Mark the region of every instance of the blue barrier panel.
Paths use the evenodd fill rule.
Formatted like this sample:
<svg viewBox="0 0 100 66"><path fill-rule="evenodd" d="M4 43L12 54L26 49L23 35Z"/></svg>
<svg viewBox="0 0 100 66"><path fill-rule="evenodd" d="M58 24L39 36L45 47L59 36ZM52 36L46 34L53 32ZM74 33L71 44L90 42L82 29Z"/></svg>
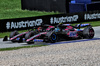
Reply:
<svg viewBox="0 0 100 66"><path fill-rule="evenodd" d="M70 5L69 10L70 13L78 12L82 12L87 11L87 9L86 5L91 3L91 0L71 0L71 5L70 3L69 7Z"/></svg>
<svg viewBox="0 0 100 66"><path fill-rule="evenodd" d="M71 0L71 3L76 3L76 1L75 0Z"/></svg>
<svg viewBox="0 0 100 66"><path fill-rule="evenodd" d="M71 4L70 2L69 7L69 12L72 13L78 12L82 12L86 11L84 3Z"/></svg>
<svg viewBox="0 0 100 66"><path fill-rule="evenodd" d="M78 3L85 3L83 4L91 3L91 0L75 0L77 4Z"/></svg>

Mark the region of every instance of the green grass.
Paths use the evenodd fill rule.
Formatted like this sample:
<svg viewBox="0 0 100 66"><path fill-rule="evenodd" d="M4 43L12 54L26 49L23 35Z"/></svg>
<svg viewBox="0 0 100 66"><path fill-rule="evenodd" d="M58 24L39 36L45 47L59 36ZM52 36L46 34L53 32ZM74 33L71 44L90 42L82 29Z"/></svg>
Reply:
<svg viewBox="0 0 100 66"><path fill-rule="evenodd" d="M0 19L7 19L16 18L27 17L31 17L38 16L47 15L58 14L58 12L48 12L42 11L44 12L38 11L33 11L25 10L21 10L21 0L0 0Z"/></svg>
<svg viewBox="0 0 100 66"><path fill-rule="evenodd" d="M37 47L46 46L48 45L33 45L31 46L26 46L18 47L6 48L0 48L0 51L5 51L16 50L24 48L32 48Z"/></svg>

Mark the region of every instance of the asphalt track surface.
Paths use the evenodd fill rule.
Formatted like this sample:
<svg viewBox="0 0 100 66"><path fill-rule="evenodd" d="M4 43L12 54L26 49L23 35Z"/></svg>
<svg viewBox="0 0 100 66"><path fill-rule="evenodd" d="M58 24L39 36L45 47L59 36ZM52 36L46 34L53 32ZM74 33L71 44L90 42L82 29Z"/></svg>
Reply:
<svg viewBox="0 0 100 66"><path fill-rule="evenodd" d="M100 26L96 27L93 27L95 31L95 35L93 39L83 39L79 40L65 41L53 43L47 43L41 42L37 42L33 44L29 45L26 43L13 43L10 41L3 42L2 40L3 40L1 37L0 42L0 48L5 48L16 47L27 46L36 45L43 44L47 45L60 44L72 43L76 42L80 42L89 41L96 40L100 40Z"/></svg>

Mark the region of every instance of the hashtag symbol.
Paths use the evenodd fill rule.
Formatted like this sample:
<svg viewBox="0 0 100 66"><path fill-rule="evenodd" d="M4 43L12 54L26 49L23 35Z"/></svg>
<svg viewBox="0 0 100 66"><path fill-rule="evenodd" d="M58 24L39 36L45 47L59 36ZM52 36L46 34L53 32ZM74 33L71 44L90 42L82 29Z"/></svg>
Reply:
<svg viewBox="0 0 100 66"><path fill-rule="evenodd" d="M50 21L51 24L53 24L53 18L51 18Z"/></svg>
<svg viewBox="0 0 100 66"><path fill-rule="evenodd" d="M7 22L6 24L6 28L9 29L10 29L10 22Z"/></svg>

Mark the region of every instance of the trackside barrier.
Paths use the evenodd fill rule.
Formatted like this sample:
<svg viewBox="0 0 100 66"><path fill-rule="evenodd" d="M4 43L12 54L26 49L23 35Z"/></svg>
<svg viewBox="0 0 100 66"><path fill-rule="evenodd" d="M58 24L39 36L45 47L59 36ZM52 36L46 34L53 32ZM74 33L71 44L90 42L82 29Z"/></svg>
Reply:
<svg viewBox="0 0 100 66"><path fill-rule="evenodd" d="M32 10L45 11L50 12L55 11L56 12L57 11L63 13L70 13L68 12L69 8L69 2L72 0L21 0L21 6L23 10L27 9L28 10Z"/></svg>
<svg viewBox="0 0 100 66"><path fill-rule="evenodd" d="M63 14L51 15L42 16L34 17L21 18L13 19L8 19L0 20L0 32L4 32L16 30L22 30L31 29L35 26L41 26L42 24L46 24L55 25L59 23L77 23L89 21L95 21L100 20L100 11L90 11L88 12L74 13Z"/></svg>

